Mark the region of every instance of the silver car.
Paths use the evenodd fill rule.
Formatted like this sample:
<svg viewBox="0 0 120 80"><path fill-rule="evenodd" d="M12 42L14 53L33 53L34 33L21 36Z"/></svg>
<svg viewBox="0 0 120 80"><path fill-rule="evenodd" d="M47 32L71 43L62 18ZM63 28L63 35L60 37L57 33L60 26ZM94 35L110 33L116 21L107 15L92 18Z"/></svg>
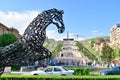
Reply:
<svg viewBox="0 0 120 80"><path fill-rule="evenodd" d="M49 66L43 70L41 70L31 71L31 74L34 75L60 75L64 76L69 75L73 75L74 73L74 71L72 70L68 70L66 69L62 66Z"/></svg>

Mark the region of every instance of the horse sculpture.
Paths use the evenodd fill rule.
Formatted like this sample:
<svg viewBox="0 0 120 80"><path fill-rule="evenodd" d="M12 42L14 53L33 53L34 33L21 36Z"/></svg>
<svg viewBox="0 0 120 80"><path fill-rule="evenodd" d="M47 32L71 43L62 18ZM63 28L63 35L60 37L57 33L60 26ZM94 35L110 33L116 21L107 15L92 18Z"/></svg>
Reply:
<svg viewBox="0 0 120 80"><path fill-rule="evenodd" d="M58 10L54 8L52 9L51 9L41 12L43 13L38 14L38 15L28 26L23 35L19 40L12 44L5 47L1 47L0 50L0 76L4 71L5 66L9 65L14 63L14 61L19 60L25 60L25 58L30 57L34 55L40 54L39 55L41 56L37 56L36 60L41 60L47 58L51 56L51 52L47 49L44 47L43 46L44 40L45 42L46 34L46 29L49 24L53 24L57 26L58 30L59 33L63 33L65 29L62 17L63 11L64 10ZM23 57L20 57L21 56Z"/></svg>

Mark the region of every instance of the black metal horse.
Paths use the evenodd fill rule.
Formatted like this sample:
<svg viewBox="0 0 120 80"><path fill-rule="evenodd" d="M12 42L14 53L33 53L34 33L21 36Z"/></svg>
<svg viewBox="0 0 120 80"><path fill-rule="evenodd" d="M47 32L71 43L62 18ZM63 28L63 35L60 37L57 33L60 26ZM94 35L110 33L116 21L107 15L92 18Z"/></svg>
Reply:
<svg viewBox="0 0 120 80"><path fill-rule="evenodd" d="M53 24L57 26L58 30L59 33L63 33L65 29L62 17L63 11L64 10L58 10L54 8L52 9L51 9L41 12L43 13L38 14L38 15L28 26L23 35L21 39L20 39L14 43L8 46L1 48L0 49L0 76L4 71L5 66L10 65L8 64L12 64L15 62L13 61L20 60L25 60L26 57L32 56L37 54L41 55L37 57L36 60L41 60L47 58L51 56L51 52L47 49L44 47L43 46L44 40L45 42L46 34L46 29L49 24ZM21 56L23 57L20 57Z"/></svg>

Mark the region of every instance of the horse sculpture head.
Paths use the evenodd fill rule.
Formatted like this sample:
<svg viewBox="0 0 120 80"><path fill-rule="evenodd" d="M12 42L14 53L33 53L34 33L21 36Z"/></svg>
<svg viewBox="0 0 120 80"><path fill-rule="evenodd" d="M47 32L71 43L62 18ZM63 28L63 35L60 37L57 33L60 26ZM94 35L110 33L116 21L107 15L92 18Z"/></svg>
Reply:
<svg viewBox="0 0 120 80"><path fill-rule="evenodd" d="M63 33L65 29L65 28L63 21L62 17L63 18L62 16L64 12L62 11L64 10L58 10L54 8L52 9L51 9L44 11L40 14L38 15L40 19L41 18L46 18L42 20L41 23L44 21L46 24L43 26L45 26L44 29L46 29L46 28L49 24L53 24L57 26L58 30L59 33Z"/></svg>
<svg viewBox="0 0 120 80"><path fill-rule="evenodd" d="M57 26L58 30L59 33L63 33L65 29L62 17L63 13L64 13L63 10L52 9L52 12L54 13L51 13L52 21L53 24Z"/></svg>

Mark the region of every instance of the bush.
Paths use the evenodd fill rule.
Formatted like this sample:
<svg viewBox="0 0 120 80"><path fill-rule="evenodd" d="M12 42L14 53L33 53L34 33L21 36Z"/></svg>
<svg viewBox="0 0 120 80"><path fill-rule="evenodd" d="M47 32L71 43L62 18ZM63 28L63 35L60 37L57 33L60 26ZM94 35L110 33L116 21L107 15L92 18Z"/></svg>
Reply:
<svg viewBox="0 0 120 80"><path fill-rule="evenodd" d="M19 39L13 34L11 33L5 33L1 35L0 36L0 47L4 47L13 43Z"/></svg>
<svg viewBox="0 0 120 80"><path fill-rule="evenodd" d="M67 69L74 70L74 75L89 75L91 70L92 69L86 68L69 68Z"/></svg>
<svg viewBox="0 0 120 80"><path fill-rule="evenodd" d="M14 65L8 65L11 66L11 70L14 71L20 71L21 66L27 66L27 64L23 63L22 63L18 65L12 64Z"/></svg>
<svg viewBox="0 0 120 80"><path fill-rule="evenodd" d="M19 65L11 65L12 71L19 71L21 66Z"/></svg>

